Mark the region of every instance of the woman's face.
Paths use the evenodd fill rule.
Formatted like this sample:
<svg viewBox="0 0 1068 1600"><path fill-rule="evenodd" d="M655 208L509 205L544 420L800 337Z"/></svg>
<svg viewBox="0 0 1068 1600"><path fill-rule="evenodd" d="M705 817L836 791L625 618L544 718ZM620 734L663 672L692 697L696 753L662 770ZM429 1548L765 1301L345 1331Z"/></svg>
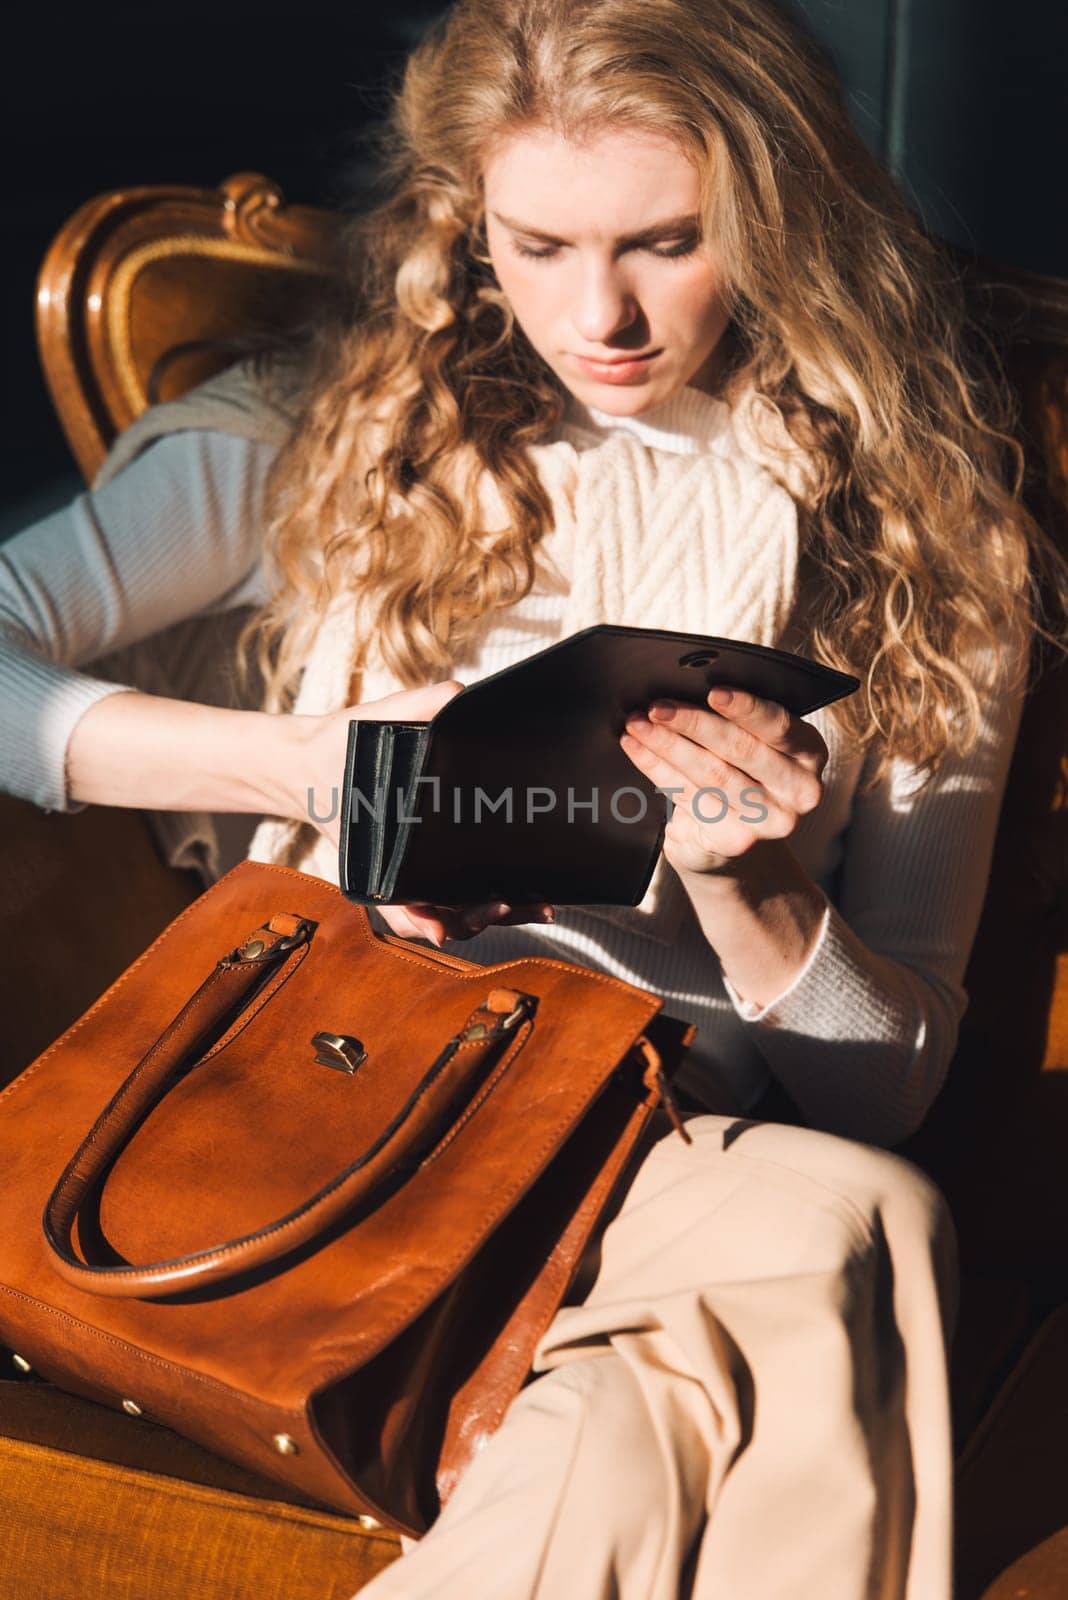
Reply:
<svg viewBox="0 0 1068 1600"><path fill-rule="evenodd" d="M728 321L723 294L723 268L715 248L700 238L698 173L678 145L668 137L615 126L577 145L546 129L515 133L496 147L484 170L487 239L491 261L500 285L531 344L571 392L584 403L615 415L635 415L659 404L688 384L711 389L717 368L716 351Z"/></svg>

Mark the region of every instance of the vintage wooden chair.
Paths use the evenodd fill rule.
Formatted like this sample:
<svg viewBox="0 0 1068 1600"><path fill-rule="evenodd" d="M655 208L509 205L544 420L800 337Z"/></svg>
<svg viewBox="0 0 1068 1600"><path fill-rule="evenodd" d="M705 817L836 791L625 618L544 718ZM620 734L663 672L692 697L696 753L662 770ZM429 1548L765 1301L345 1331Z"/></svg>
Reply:
<svg viewBox="0 0 1068 1600"><path fill-rule="evenodd" d="M942 1183L957 1216L964 1272L953 1386L959 1451L959 1600L1002 1600L1011 1593L1047 1600L1068 1593L1068 1187L1062 1182L1068 1137L1068 672L1062 664L1044 676L1026 707L1000 823L989 892L966 981L971 999L948 1083L923 1128L903 1151ZM398 1552L394 1537L304 1504L154 1426L72 1398L12 1372L0 1386L0 1527L18 1528L19 1600L94 1600L115 1590L135 1599L348 1596ZM177 395L226 363L226 337L295 319L329 285L339 251L336 217L286 203L267 178L241 173L214 190L142 189L105 195L82 208L54 241L40 275L38 327L42 363L60 420L85 476L91 479L114 437L152 401ZM2 975L9 1078L58 1035L197 893L200 880L163 864L141 813L100 807L58 816L0 795L0 904L20 936ZM1031 459L1030 492L1037 510L1068 544L1068 287L1049 279L968 267L976 307L1020 394ZM97 921L94 907L116 901L120 882L122 914Z"/></svg>
<svg viewBox="0 0 1068 1600"><path fill-rule="evenodd" d="M143 188L109 193L85 203L56 236L41 267L37 296L37 333L41 362L56 412L83 475L91 483L114 438L152 402L174 398L229 363L228 338L296 323L331 283L339 249L338 218L309 207L284 205L278 189L260 175L241 173L209 191L178 187ZM49 815L0 795L0 864L11 910L18 909L28 948L47 949L62 924L62 960L0 977L10 1028L3 1072L8 1078L61 1032L203 887L197 875L165 867L141 813L97 806L73 815ZM116 882L137 887L123 898L123 916L95 922L91 910L113 895Z"/></svg>

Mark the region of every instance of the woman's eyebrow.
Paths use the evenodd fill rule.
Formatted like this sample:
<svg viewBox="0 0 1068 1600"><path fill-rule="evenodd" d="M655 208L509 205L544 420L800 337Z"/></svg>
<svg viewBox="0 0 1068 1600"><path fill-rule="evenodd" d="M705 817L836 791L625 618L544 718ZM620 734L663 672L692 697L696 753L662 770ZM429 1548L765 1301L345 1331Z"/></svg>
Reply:
<svg viewBox="0 0 1068 1600"><path fill-rule="evenodd" d="M699 228L700 218L696 213L663 220L630 234L617 238L616 243L622 245L651 243ZM511 230L553 245L565 245L570 242L492 210L493 217Z"/></svg>

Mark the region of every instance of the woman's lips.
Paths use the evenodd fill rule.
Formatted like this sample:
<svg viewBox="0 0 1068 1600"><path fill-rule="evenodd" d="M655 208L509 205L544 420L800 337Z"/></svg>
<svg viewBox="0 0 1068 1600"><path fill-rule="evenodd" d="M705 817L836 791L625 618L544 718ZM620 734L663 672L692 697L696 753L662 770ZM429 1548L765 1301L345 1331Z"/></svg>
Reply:
<svg viewBox="0 0 1068 1600"><path fill-rule="evenodd" d="M600 381L611 383L624 383L645 371L649 365L661 352L655 349L642 356L609 361L600 361L579 355L573 357L583 370L590 376Z"/></svg>

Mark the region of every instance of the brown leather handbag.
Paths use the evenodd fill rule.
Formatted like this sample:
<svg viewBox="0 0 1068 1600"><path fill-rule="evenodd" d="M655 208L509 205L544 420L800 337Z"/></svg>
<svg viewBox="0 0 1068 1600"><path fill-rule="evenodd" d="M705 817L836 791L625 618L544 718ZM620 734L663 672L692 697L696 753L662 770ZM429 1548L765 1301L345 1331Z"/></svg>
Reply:
<svg viewBox="0 0 1068 1600"><path fill-rule="evenodd" d="M581 1255L662 1101L674 1110L668 1082L695 1030L662 1014L660 997L568 961L538 957L482 966L372 929L366 912L321 879L290 869L243 860L185 910L91 1007L0 1096L0 1161L4 1173L5 1223L0 1240L0 1337L43 1377L68 1390L162 1423L327 1505L414 1535L424 1531L527 1377L534 1348L572 1281Z"/></svg>

